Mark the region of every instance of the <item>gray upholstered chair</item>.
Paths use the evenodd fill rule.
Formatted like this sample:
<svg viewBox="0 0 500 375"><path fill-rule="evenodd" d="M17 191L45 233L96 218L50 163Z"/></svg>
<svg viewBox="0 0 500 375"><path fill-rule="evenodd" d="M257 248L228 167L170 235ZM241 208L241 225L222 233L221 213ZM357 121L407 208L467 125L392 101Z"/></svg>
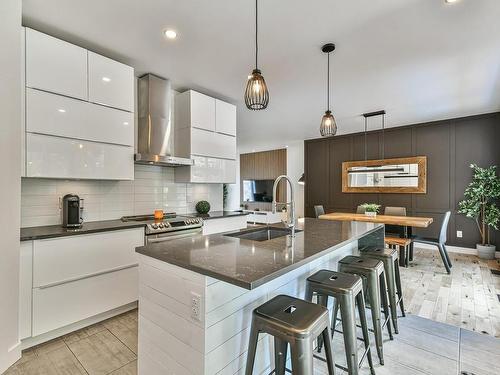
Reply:
<svg viewBox="0 0 500 375"><path fill-rule="evenodd" d="M406 228L402 226L390 225L385 225L385 233L388 234L395 236L404 237L406 236ZM395 216L407 216L406 208L404 207L395 207L387 206L384 210L384 215Z"/></svg>
<svg viewBox="0 0 500 375"><path fill-rule="evenodd" d="M315 217L318 218L320 217L318 216L325 214L325 211L323 206L321 205L315 205L314 207Z"/></svg>
<svg viewBox="0 0 500 375"><path fill-rule="evenodd" d="M357 207L356 213L359 214L365 214L365 208L363 206L359 205Z"/></svg>
<svg viewBox="0 0 500 375"><path fill-rule="evenodd" d="M445 244L447 240L447 229L451 213L449 210L445 214L441 224L440 232L438 238L432 238L416 236L413 236L412 239L414 243L422 243L437 246L439 250L442 260L448 274L449 275L452 264L446 249Z"/></svg>

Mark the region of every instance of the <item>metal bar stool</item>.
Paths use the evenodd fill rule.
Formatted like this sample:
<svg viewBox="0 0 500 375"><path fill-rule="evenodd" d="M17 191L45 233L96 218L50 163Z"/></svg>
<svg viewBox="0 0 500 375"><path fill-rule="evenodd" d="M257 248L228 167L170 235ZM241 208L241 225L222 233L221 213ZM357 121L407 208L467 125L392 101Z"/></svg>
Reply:
<svg viewBox="0 0 500 375"><path fill-rule="evenodd" d="M383 335L382 330L384 326L387 326L388 333L391 340L393 339L385 281L384 268L382 262L375 259L362 258L357 256L347 256L339 261L339 271L355 274L361 276L363 280L363 288L368 291L366 293L370 303L375 341L380 364L384 365L383 350ZM335 304L333 322L335 322L338 312L338 304ZM385 320L381 319L381 306L384 310Z"/></svg>
<svg viewBox="0 0 500 375"><path fill-rule="evenodd" d="M286 295L279 295L253 310L246 369L245 375L252 375L259 333L266 333L274 337L275 349L275 374L284 375L288 343L291 348L292 369L294 374L301 375L313 375L313 342L320 334L325 342L325 351L329 375L335 375L335 366L329 333L330 328L328 308Z"/></svg>
<svg viewBox="0 0 500 375"><path fill-rule="evenodd" d="M356 375L366 356L368 359L371 374L375 375L370 347L368 327L366 319L365 305L362 280L360 276L327 270L321 270L307 278L306 293L305 299L312 302L313 294L316 293L318 297L318 302L325 306L328 304L328 297L333 297L338 303L340 307L342 326L347 363L347 369L343 366L337 365L336 366L346 371L351 375ZM356 314L355 309L357 303L358 308L361 328L362 328L363 338L358 338L356 334ZM363 341L365 346L364 352L360 361L358 361L357 339ZM332 326L333 331L336 326ZM317 346L321 349L321 344Z"/></svg>
<svg viewBox="0 0 500 375"><path fill-rule="evenodd" d="M391 315L395 333L398 334L397 311L397 306L399 305L403 317L405 317L402 288L400 275L398 250L394 249L368 248L360 252L362 258L367 258L376 259L383 262L386 280L387 291L388 291Z"/></svg>

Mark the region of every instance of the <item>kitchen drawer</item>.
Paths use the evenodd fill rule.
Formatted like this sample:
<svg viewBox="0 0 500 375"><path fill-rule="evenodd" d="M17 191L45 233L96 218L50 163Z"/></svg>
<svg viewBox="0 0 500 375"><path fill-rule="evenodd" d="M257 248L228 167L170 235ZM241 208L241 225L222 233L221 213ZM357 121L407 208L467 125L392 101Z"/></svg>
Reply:
<svg viewBox="0 0 500 375"><path fill-rule="evenodd" d="M134 69L129 66L89 51L88 54L88 71L89 101L91 102L125 110L130 112L134 112Z"/></svg>
<svg viewBox="0 0 500 375"><path fill-rule="evenodd" d="M138 300L138 266L130 268L55 286L46 288L33 288L33 337L65 326Z"/></svg>
<svg viewBox="0 0 500 375"><path fill-rule="evenodd" d="M121 180L132 180L134 176L134 147L128 146L116 145L78 140L31 133L27 133L27 177L86 179Z"/></svg>
<svg viewBox="0 0 500 375"><path fill-rule="evenodd" d="M21 340L32 336L32 269L33 247L33 241L22 241L20 244L20 253L19 296L19 337Z"/></svg>
<svg viewBox="0 0 500 375"><path fill-rule="evenodd" d="M87 50L77 46L28 28L26 30L26 86L56 93L80 99L87 100L88 96L87 89Z"/></svg>
<svg viewBox="0 0 500 375"><path fill-rule="evenodd" d="M192 128L191 131L191 154L202 156L205 156L217 158L222 158L236 160L236 138L228 135Z"/></svg>
<svg viewBox="0 0 500 375"><path fill-rule="evenodd" d="M43 287L65 282L137 264L135 248L144 244L144 228L136 228L124 230L114 231L34 241L33 252L33 287Z"/></svg>
<svg viewBox="0 0 500 375"><path fill-rule="evenodd" d="M62 96L28 88L26 92L26 130L30 132L94 141L134 146L134 118L132 113Z"/></svg>

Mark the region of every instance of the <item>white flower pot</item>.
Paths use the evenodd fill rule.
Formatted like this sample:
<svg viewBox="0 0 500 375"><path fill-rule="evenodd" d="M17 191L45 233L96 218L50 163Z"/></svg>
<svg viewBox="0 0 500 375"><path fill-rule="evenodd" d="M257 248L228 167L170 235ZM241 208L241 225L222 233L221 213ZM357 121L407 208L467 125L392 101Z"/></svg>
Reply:
<svg viewBox="0 0 500 375"><path fill-rule="evenodd" d="M370 217L374 217L378 214L375 212L374 212L365 211L365 215Z"/></svg>
<svg viewBox="0 0 500 375"><path fill-rule="evenodd" d="M495 259L495 255L496 247L493 245L485 245L477 244L476 247L478 251L478 256L482 259L486 259L490 260Z"/></svg>

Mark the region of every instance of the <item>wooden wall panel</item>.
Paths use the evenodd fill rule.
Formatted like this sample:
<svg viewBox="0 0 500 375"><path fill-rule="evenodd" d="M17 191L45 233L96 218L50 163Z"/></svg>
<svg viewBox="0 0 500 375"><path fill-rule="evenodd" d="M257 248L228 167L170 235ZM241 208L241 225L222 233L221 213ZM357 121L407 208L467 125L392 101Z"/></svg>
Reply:
<svg viewBox="0 0 500 375"><path fill-rule="evenodd" d="M240 155L240 196L243 197L243 185L242 180L249 179L261 180L265 179L274 180L280 175L287 173L287 149L278 149L269 151L250 153ZM248 209L271 210L271 203L257 202L243 202L241 203L248 204ZM286 201L286 196L287 188L285 183L282 181L278 187L278 201Z"/></svg>
<svg viewBox="0 0 500 375"><path fill-rule="evenodd" d="M392 128L385 131L383 137L381 131L370 131L367 136L367 159L381 159L383 150L385 158L416 156L427 156L428 173L427 178L427 194L347 194L341 192L340 165L343 161L365 160L365 137L363 133L353 134L324 139L305 140L305 216L313 216L312 207L316 204L323 204L327 212L338 211L355 212L357 205L367 202L379 203L383 206L405 206L409 215L433 217L435 222L427 229L417 230L420 235L434 236L438 234L444 212L448 210L452 211L448 233L448 243L452 245L474 247L479 238L474 222L457 213L458 202L463 198L463 193L471 178L470 163L476 163L482 166L496 165L500 166L500 112L484 115ZM491 238L500 250L500 233L494 232ZM463 230L463 238L456 238L456 230Z"/></svg>

